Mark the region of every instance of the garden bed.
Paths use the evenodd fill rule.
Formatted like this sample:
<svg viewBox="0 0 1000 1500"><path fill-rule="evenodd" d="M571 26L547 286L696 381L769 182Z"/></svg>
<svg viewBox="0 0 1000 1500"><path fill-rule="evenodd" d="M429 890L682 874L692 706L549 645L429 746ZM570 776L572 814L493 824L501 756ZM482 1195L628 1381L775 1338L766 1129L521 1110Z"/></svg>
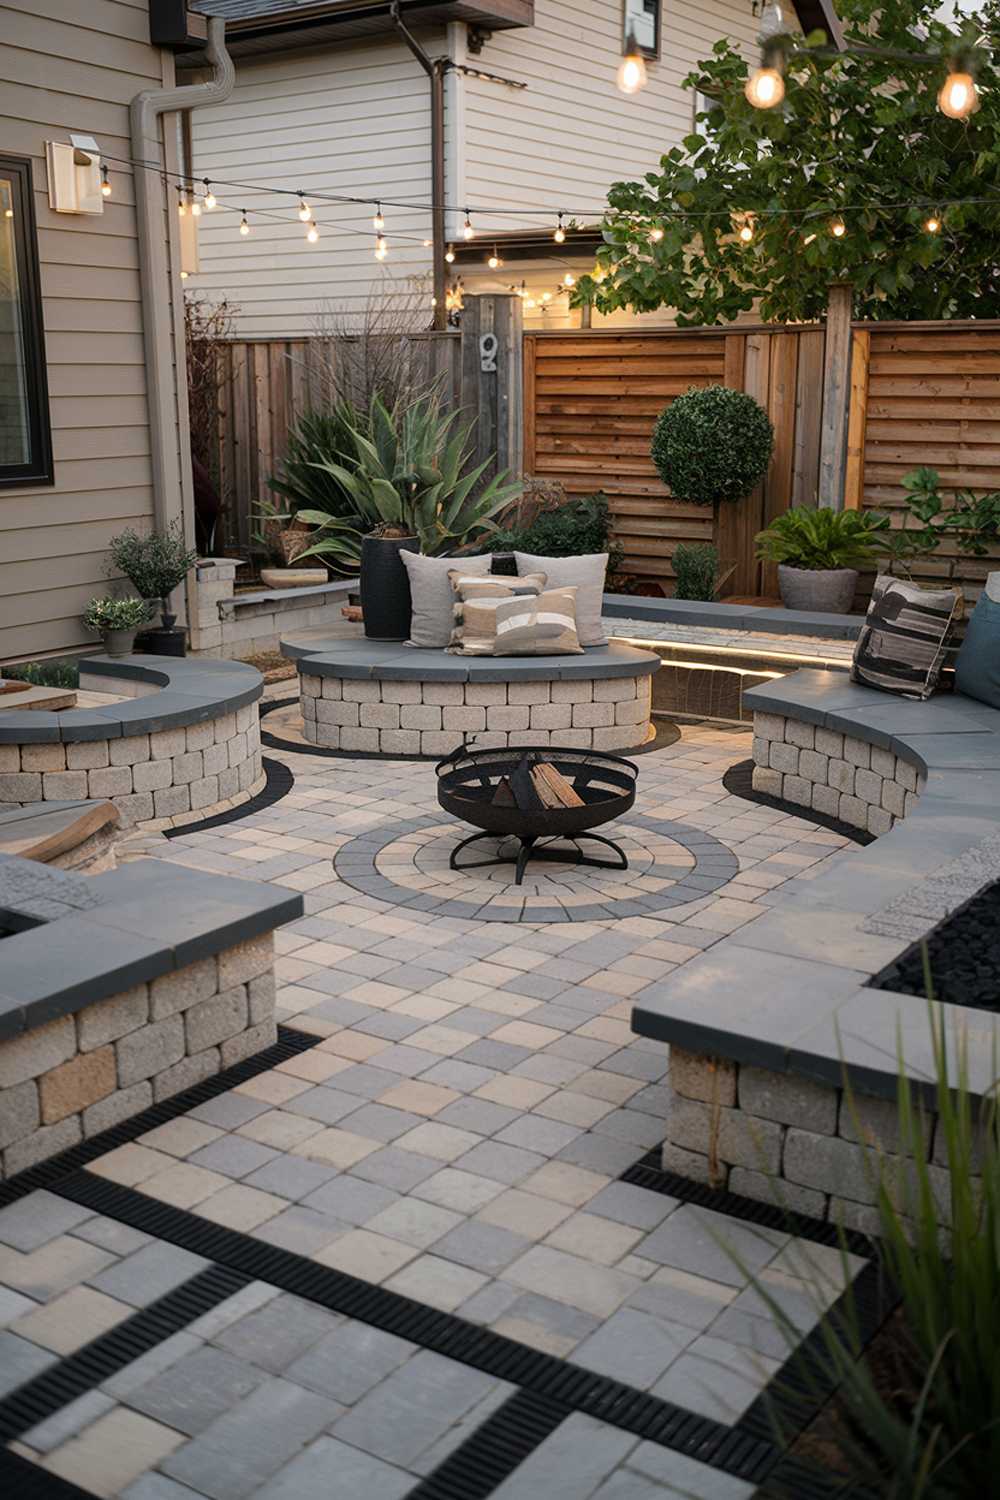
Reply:
<svg viewBox="0 0 1000 1500"><path fill-rule="evenodd" d="M995 882L976 896L929 933L924 942L915 945L871 980L870 987L918 996L927 996L924 954L925 944L934 998L951 1004L1000 1013L1000 882Z"/></svg>

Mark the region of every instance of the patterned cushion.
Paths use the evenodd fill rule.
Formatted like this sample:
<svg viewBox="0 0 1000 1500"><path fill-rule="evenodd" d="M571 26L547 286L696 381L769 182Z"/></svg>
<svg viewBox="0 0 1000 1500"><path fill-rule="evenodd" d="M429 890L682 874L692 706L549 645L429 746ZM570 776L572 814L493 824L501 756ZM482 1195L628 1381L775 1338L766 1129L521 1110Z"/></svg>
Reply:
<svg viewBox="0 0 1000 1500"><path fill-rule="evenodd" d="M881 574L875 582L865 624L856 643L851 673L852 680L877 689L919 699L928 699L937 685L945 654L946 639L958 607L959 597L955 589L927 590Z"/></svg>
<svg viewBox="0 0 1000 1500"><path fill-rule="evenodd" d="M506 597L479 598L456 605L456 626L460 628L461 644L450 646L450 650L459 654L503 656L565 654L582 654L576 631L576 589L550 589L534 595L508 593Z"/></svg>
<svg viewBox="0 0 1000 1500"><path fill-rule="evenodd" d="M465 574L462 570L453 569L448 574L456 599L453 608L453 626L448 650L454 654L492 654L496 635L496 612L500 603L522 597L534 598L541 593L546 581L544 573L515 577L495 577Z"/></svg>

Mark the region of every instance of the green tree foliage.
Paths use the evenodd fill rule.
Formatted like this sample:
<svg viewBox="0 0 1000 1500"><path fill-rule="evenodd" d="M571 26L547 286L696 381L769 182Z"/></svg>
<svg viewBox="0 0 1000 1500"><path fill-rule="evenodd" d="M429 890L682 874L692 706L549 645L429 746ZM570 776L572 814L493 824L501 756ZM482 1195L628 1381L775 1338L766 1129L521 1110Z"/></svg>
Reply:
<svg viewBox="0 0 1000 1500"><path fill-rule="evenodd" d="M660 171L612 186L598 261L603 278L580 277L573 303L591 302L602 312L675 308L679 325L724 323L755 306L765 320L798 321L822 316L832 281L849 281L855 289L855 316L871 319L999 316L1000 303L1000 0L987 0L967 35L978 38L980 108L965 122L950 120L936 106L945 68L822 53L822 34L807 38L809 55L789 60L784 104L767 112L753 109L744 98L747 63L726 39L685 83L709 101L692 134L661 158ZM848 43L949 56L957 35L935 19L937 0L839 0ZM928 233L924 224L932 214L941 220L940 233ZM839 216L847 230L839 239L830 230ZM737 234L745 222L754 232L747 244Z"/></svg>

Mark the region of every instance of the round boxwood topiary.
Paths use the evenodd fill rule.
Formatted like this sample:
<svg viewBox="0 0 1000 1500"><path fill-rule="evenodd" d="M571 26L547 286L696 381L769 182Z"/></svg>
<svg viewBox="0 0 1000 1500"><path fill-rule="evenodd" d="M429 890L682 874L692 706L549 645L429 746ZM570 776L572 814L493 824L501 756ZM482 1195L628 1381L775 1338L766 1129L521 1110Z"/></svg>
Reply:
<svg viewBox="0 0 1000 1500"><path fill-rule="evenodd" d="M749 494L765 476L773 448L774 431L765 411L750 395L720 386L694 388L678 398L660 414L654 430L651 451L658 473L678 500L707 505L739 500Z"/></svg>

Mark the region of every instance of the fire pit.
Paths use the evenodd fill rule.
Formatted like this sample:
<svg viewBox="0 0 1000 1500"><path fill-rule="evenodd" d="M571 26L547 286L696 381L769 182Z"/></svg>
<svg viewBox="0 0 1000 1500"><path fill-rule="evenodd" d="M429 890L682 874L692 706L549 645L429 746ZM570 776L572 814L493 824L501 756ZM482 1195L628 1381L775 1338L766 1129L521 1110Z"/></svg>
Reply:
<svg viewBox="0 0 1000 1500"><path fill-rule="evenodd" d="M590 830L626 813L634 804L637 767L627 759L607 753L554 747L473 750L463 747L436 764L438 801L447 812L486 831L468 836L450 853L450 869L461 870L508 863L515 864L515 883L521 885L529 859L625 870L629 864L620 846ZM497 838L518 840L517 848L501 851L489 858L459 863L459 855L472 844ZM614 855L614 859L584 853L578 842L583 838L600 845Z"/></svg>

